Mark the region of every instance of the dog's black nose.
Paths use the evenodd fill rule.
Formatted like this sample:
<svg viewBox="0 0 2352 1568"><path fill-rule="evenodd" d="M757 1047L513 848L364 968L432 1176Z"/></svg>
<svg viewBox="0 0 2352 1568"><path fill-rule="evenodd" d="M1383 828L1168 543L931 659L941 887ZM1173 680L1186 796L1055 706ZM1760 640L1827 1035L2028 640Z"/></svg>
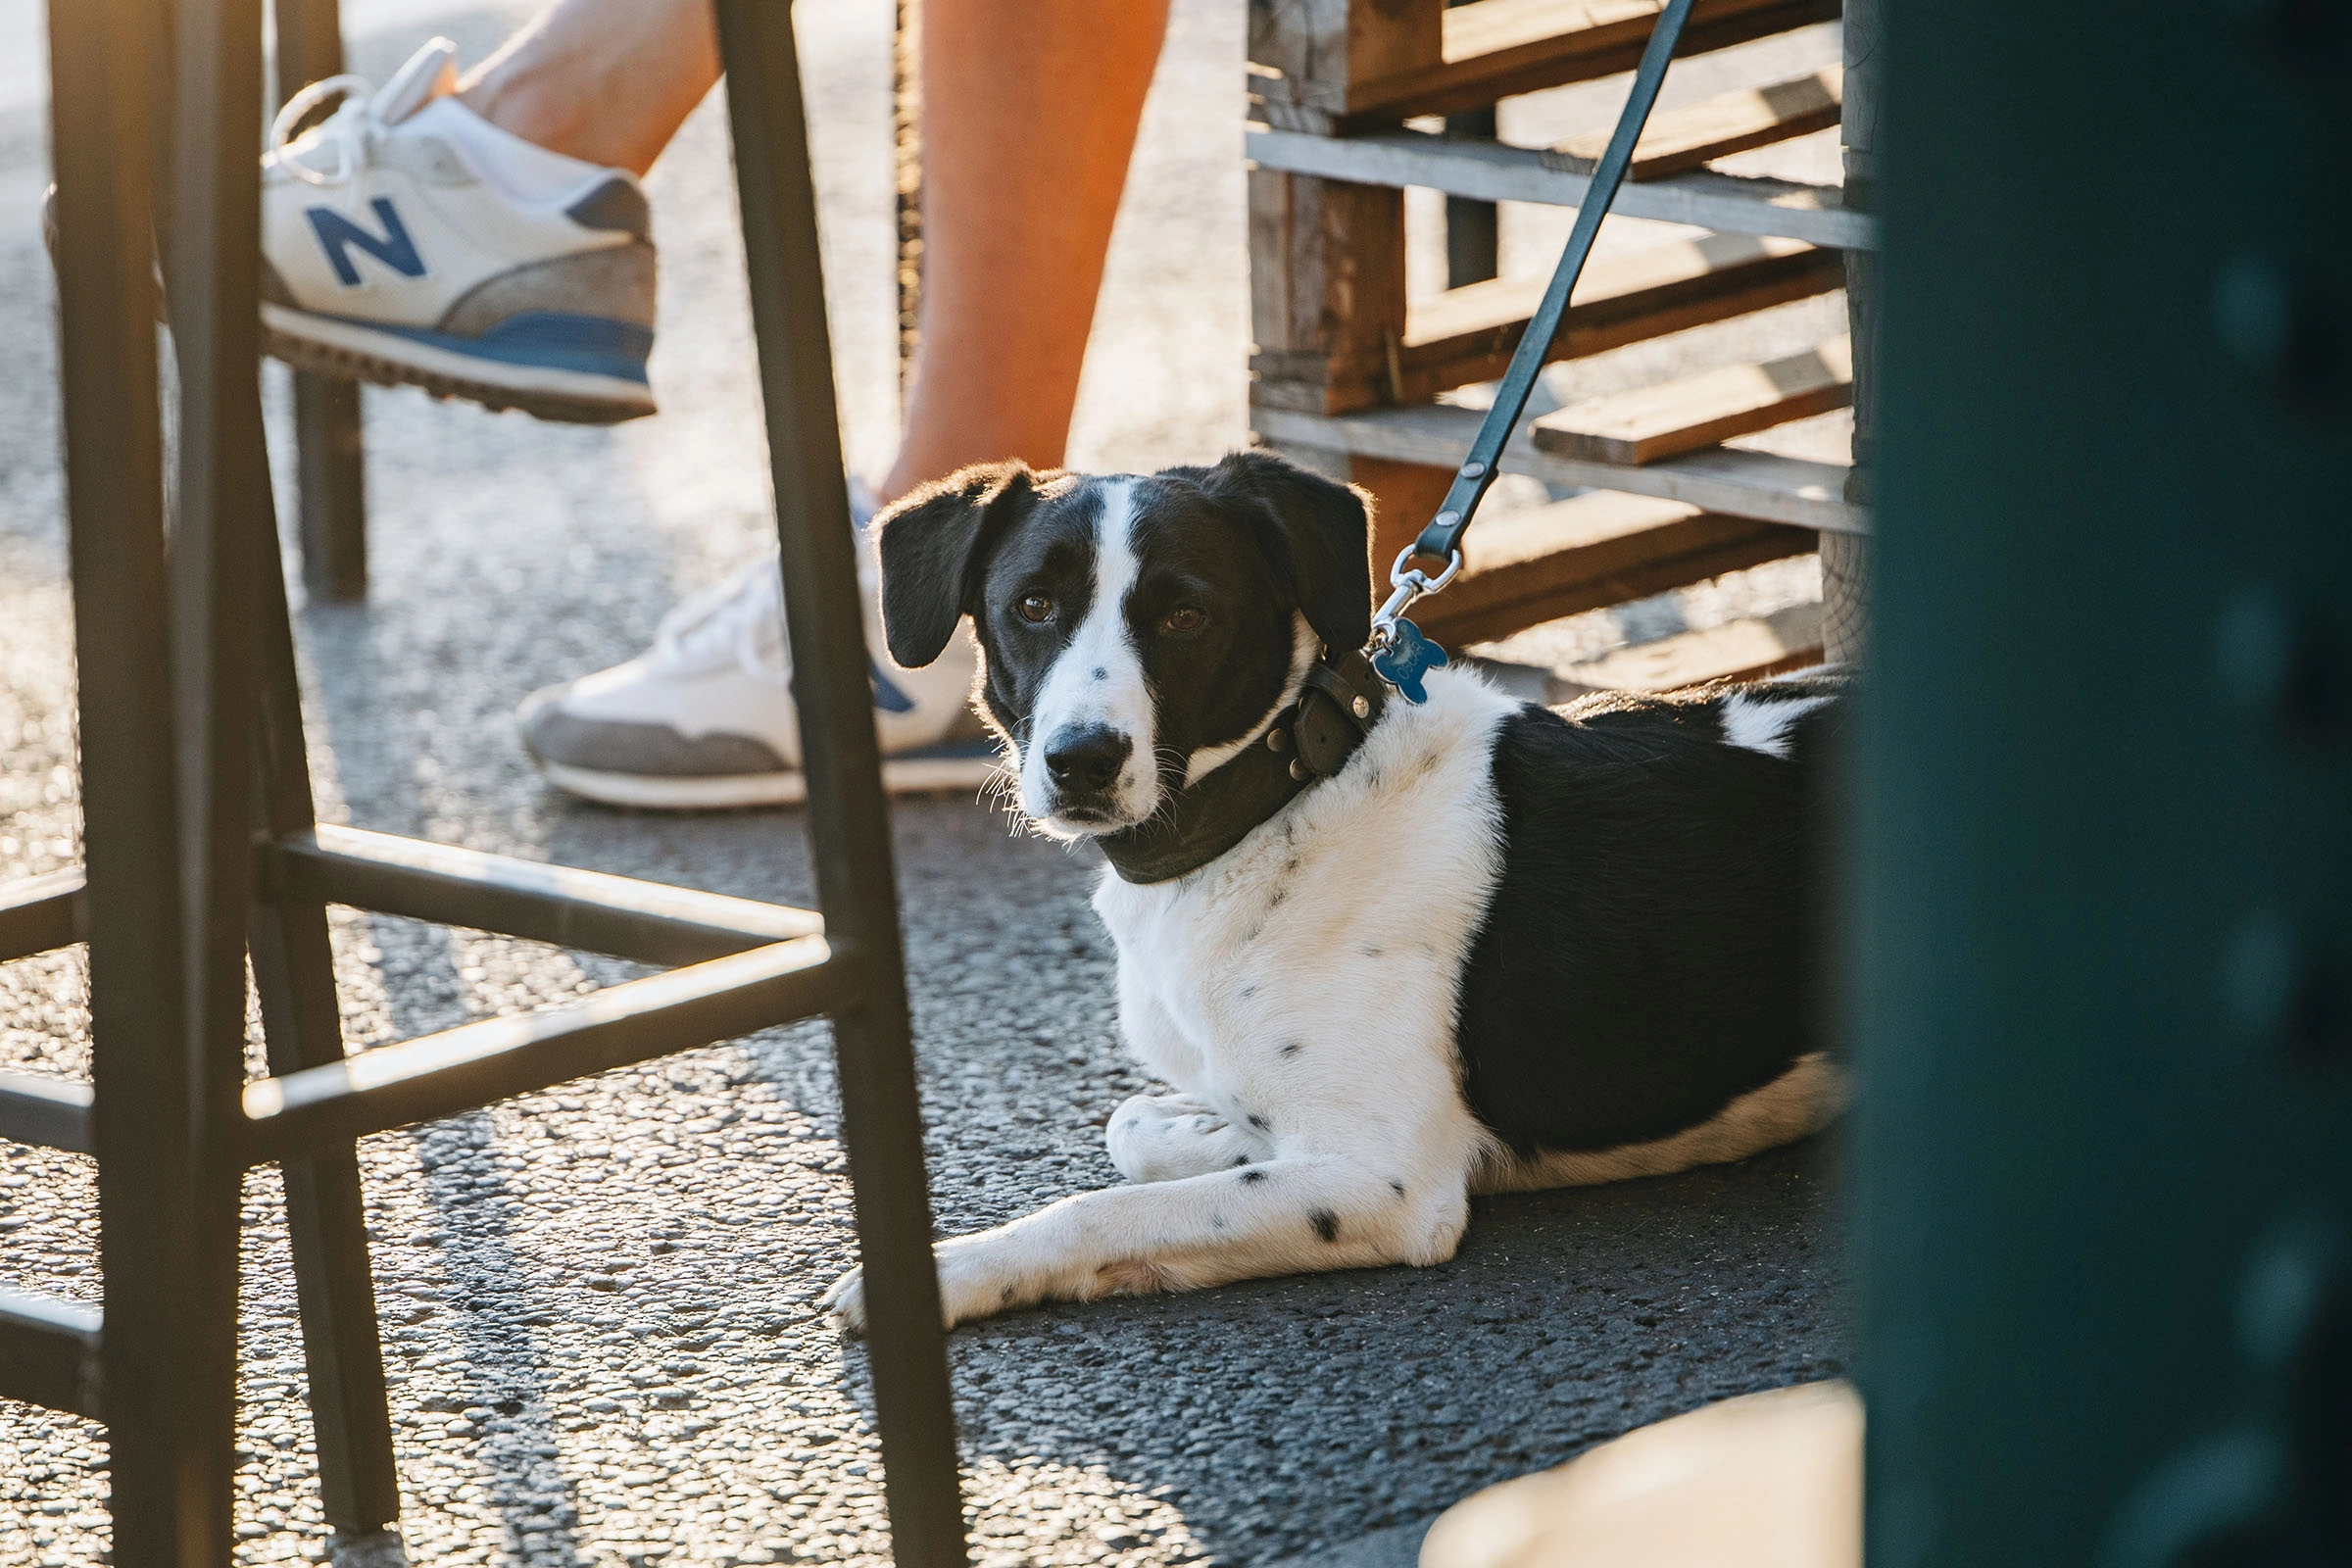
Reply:
<svg viewBox="0 0 2352 1568"><path fill-rule="evenodd" d="M1050 738L1045 758L1048 772L1055 787L1077 794L1100 794L1108 790L1117 778L1133 748L1129 738L1105 724L1064 726Z"/></svg>

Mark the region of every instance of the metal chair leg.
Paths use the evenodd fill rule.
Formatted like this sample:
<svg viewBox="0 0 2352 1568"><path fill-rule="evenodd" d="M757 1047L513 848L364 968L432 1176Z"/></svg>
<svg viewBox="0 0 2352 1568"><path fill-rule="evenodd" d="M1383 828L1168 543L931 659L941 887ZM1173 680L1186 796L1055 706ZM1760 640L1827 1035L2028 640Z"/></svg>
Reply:
<svg viewBox="0 0 2352 1568"><path fill-rule="evenodd" d="M398 1522L400 1499L357 1149L345 1145L281 1166L325 1518L339 1540L372 1537ZM271 1073L282 1074L340 1060L345 1056L325 906L278 879L260 889L251 912L250 949ZM298 675L282 574L266 566L258 578L262 653L259 773L261 830L270 839L310 831L317 823L301 719Z"/></svg>
<svg viewBox="0 0 2352 1568"><path fill-rule="evenodd" d="M9 942L52 946L87 931L97 1043L94 1097L0 1084L0 1121L15 1135L97 1151L107 1303L103 1322L72 1302L0 1299L0 1391L102 1416L111 1428L116 1560L206 1568L229 1563L239 1184L245 1166L278 1160L285 1169L328 1515L347 1538L389 1522L398 1502L353 1139L601 1070L820 1013L834 1019L858 1232L869 1280L872 1365L897 1561L919 1568L966 1561L892 866L838 434L807 148L788 7L769 0L721 0L720 9L809 786L809 816L823 915L316 825L305 770L291 635L277 558L258 385L258 172L247 128L260 94L261 0L59 0L51 16L59 192L62 352L88 843L85 884L33 887L0 908ZM683 967L609 989L597 1004L463 1027L374 1051L364 1079L344 1069L323 906L329 901L495 929ZM163 449L149 255L163 230L178 384L176 505L166 552ZM244 967L249 945L263 999L271 1075L244 1082Z"/></svg>
<svg viewBox="0 0 2352 1568"><path fill-rule="evenodd" d="M834 1018L847 1148L870 1310L869 1345L896 1561L904 1568L940 1568L967 1561L897 914L891 840L879 763L842 457L805 124L790 8L773 0L717 0L716 14L728 97L778 525L796 698L808 749L809 831L828 939L861 965L864 999Z"/></svg>
<svg viewBox="0 0 2352 1568"><path fill-rule="evenodd" d="M368 584L361 386L354 380L295 371L292 385L296 434L299 526L304 581L312 599L322 601L364 600ZM306 84L343 73L344 63L337 0L272 0L276 34L274 99L281 103Z"/></svg>

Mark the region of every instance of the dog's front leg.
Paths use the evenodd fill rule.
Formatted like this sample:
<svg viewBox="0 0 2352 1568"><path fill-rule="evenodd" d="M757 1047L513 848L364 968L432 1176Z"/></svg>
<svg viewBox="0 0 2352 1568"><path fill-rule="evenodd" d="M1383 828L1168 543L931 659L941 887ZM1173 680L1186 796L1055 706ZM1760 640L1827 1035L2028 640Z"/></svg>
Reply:
<svg viewBox="0 0 2352 1568"><path fill-rule="evenodd" d="M1441 1261L1452 1254L1467 1220L1464 1175L1395 1176L1343 1156L1304 1154L1195 1177L1077 1195L994 1230L937 1244L944 1319L951 1325L1040 1301L1196 1289L1250 1278L1329 1269ZM852 1270L822 1298L847 1329L861 1333L866 1311L861 1271Z"/></svg>

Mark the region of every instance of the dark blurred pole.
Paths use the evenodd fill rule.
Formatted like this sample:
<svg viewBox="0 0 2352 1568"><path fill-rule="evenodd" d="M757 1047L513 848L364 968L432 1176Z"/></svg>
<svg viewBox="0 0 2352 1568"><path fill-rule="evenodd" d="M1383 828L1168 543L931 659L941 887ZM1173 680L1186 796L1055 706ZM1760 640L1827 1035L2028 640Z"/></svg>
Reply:
<svg viewBox="0 0 2352 1568"><path fill-rule="evenodd" d="M2352 1562L2352 19L2341 6L2187 7L2142 26L2108 9L2011 0L1888 5L1874 196L1884 226L1876 301L1874 627L1858 744L1857 1007L1869 1559L1874 1568L2082 1563L2092 1568L2284 1568Z"/></svg>
<svg viewBox="0 0 2352 1568"><path fill-rule="evenodd" d="M826 935L836 957L856 963L864 996L832 1015L842 1112L868 1311L867 1342L895 1563L904 1568L961 1568L967 1560L958 1465L905 982L887 801L882 792L832 367L804 109L790 9L772 0L716 0L718 34L724 68L779 540L785 613L803 731L831 741L807 756L808 832Z"/></svg>
<svg viewBox="0 0 2352 1568"><path fill-rule="evenodd" d="M1498 205L1490 201L1448 195L1446 199L1447 265L1447 288L1456 288L1496 277L1498 270ZM1492 139L1496 135L1496 115L1494 107L1446 117L1447 134Z"/></svg>
<svg viewBox="0 0 2352 1568"><path fill-rule="evenodd" d="M1491 202L1448 195L1446 199L1446 224L1447 259L1447 288L1456 288L1498 276L1498 205ZM1497 135L1496 112L1492 106L1446 117L1446 128L1448 135L1492 140ZM1447 0L1448 7L1469 2L1465 0Z"/></svg>
<svg viewBox="0 0 2352 1568"><path fill-rule="evenodd" d="M296 370L292 384L298 456L297 492L304 580L311 597L324 602L365 599L367 588L365 483L360 385L354 380ZM272 0L276 34L274 99L281 104L303 85L342 73L344 60L337 0Z"/></svg>

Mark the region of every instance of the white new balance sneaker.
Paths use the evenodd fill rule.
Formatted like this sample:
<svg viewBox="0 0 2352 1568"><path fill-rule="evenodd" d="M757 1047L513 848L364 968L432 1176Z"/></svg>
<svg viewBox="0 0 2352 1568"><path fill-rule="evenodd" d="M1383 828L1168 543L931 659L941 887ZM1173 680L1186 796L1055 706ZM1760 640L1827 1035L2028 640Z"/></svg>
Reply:
<svg viewBox="0 0 2352 1568"><path fill-rule="evenodd" d="M456 46L438 37L420 49L380 92L359 77L339 76L308 86L280 111L263 171L263 318L267 351L298 368L424 389L553 419L608 423L656 412L645 369L654 335L656 261L645 195L634 175L548 151L491 124L454 97L432 97ZM340 93L344 101L330 118L290 143L285 135L318 105Z"/></svg>
<svg viewBox="0 0 2352 1568"><path fill-rule="evenodd" d="M784 627L779 567L771 553L681 602L661 621L653 648L622 664L531 694L517 709L524 746L552 783L585 798L620 807L701 808L800 804L807 794ZM884 784L893 794L978 789L999 769L998 753L968 704L978 655L961 628L939 662L911 671L871 651L868 660ZM868 649L884 647L869 552L862 585Z"/></svg>

